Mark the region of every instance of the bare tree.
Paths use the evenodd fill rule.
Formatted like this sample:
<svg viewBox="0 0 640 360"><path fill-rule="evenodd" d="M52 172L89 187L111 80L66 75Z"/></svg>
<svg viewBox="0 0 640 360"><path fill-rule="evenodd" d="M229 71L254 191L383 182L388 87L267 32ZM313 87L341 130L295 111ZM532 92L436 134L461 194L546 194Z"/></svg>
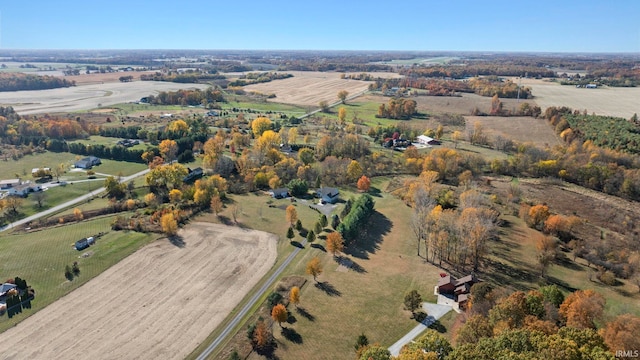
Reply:
<svg viewBox="0 0 640 360"><path fill-rule="evenodd" d="M42 191L38 191L33 194L32 197L38 208L42 208L46 196L45 193Z"/></svg>

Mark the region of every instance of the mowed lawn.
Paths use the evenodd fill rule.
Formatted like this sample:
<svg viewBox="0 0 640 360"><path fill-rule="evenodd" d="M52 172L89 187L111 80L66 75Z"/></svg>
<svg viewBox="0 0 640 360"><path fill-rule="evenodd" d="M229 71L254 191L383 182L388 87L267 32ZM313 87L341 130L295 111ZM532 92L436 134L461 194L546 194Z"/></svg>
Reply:
<svg viewBox="0 0 640 360"><path fill-rule="evenodd" d="M293 305L288 306L296 322L283 325L296 331L302 339L296 343L284 338L278 326L274 325L274 334L279 345L275 353L280 359L352 359L354 355L353 345L358 335L364 333L371 343L376 342L388 347L398 340L417 324L403 308L403 297L409 290L416 289L426 298L430 298L438 279L439 269L424 262L422 258L416 257L415 242L411 235L409 224L411 210L399 200L383 193L382 197L375 197L377 213L373 215L366 230L369 234L348 257L356 264L355 270L343 271L338 270L339 266L331 254L307 245L305 250L297 257L284 275L305 275L310 279L302 289L300 306L310 315L305 317L298 313ZM316 286L310 276L304 274L306 263L316 255L323 262L324 272L317 279L324 284L324 290ZM317 240L316 244L324 245L324 240ZM258 359L257 355L251 355L249 359Z"/></svg>
<svg viewBox="0 0 640 360"><path fill-rule="evenodd" d="M126 257L144 245L157 238L157 234L145 234L134 232L111 231L110 225L114 217L108 216L35 232L19 234L0 233L0 277L3 281L10 278L21 277L35 290L36 296L31 309L27 309L10 319L6 314L0 317L0 331L4 331L18 322L75 289ZM97 240L95 245L82 251L77 251L73 246L76 241L82 238L95 235L101 232L106 232L104 236ZM79 263L80 275L69 282L64 275L66 265L71 266L75 260ZM89 253L89 257L82 257L82 253Z"/></svg>
<svg viewBox="0 0 640 360"><path fill-rule="evenodd" d="M84 156L63 152L58 153L47 151L31 155L27 155L17 160L8 159L5 161L0 159L0 167L2 170L1 179L15 178L17 174L24 180L34 180L30 173L33 168L43 168L47 167L52 169L62 163L66 164L69 170L76 160ZM125 176L130 175L145 169L147 165L140 163L135 163L102 159L102 164L93 168L95 172L108 174L116 176L120 173ZM60 178L70 180L77 180L80 178L86 178L85 172L68 172Z"/></svg>

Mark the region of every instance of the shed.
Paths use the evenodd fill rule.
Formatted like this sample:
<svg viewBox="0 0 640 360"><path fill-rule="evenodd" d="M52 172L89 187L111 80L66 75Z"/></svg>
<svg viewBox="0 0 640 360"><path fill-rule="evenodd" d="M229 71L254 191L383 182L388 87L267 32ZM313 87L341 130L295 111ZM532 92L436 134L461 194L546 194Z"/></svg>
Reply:
<svg viewBox="0 0 640 360"><path fill-rule="evenodd" d="M0 189L8 189L17 186L21 184L21 180L19 179L8 179L4 180L0 180Z"/></svg>
<svg viewBox="0 0 640 360"><path fill-rule="evenodd" d="M192 170L188 167L188 174L183 178L183 182L188 184L194 182L198 179L203 177L204 173L202 168L200 167L199 167Z"/></svg>
<svg viewBox="0 0 640 360"><path fill-rule="evenodd" d="M439 145L442 143L438 140L437 140L425 135L419 135L416 139L418 143L426 145Z"/></svg>

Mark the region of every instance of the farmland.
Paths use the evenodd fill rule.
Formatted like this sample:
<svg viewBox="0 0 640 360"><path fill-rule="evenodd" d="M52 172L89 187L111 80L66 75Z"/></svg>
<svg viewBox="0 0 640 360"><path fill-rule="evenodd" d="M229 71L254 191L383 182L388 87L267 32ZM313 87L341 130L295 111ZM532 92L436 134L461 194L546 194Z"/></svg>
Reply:
<svg viewBox="0 0 640 360"><path fill-rule="evenodd" d="M199 88L204 89L209 85L195 84L181 84L166 82L144 81L136 81L127 83L111 83L86 85L60 89L27 91L7 92L0 93L0 102L5 106L13 106L14 110L22 115L42 113L60 113L87 110L110 105L138 101L141 97L165 91L173 91L181 89Z"/></svg>
<svg viewBox="0 0 640 360"><path fill-rule="evenodd" d="M317 106L320 101L334 102L337 101L337 93L342 90L346 90L352 95L366 91L370 82L365 81L342 79L340 77L340 73L324 72L295 72L291 72L295 76L287 79L273 81L266 83L250 85L243 88L247 91L253 91L265 94L275 93L276 97L270 101L288 104L292 104L306 106ZM398 74L389 73L376 73L373 75L383 77L394 76Z"/></svg>
<svg viewBox="0 0 640 360"><path fill-rule="evenodd" d="M40 310L48 312L48 305L81 286L91 279L128 256L136 250L157 237L151 234L110 232L110 223L114 217L104 217L62 226L42 231L37 231L29 233L11 234L7 232L0 233L0 269L4 277L21 276L36 290L36 300L32 302L32 308L24 311L11 319L7 318L6 314L0 318L0 331L4 331ZM84 237L95 235L100 232L106 232L90 250L91 257L79 257L80 253L73 248L74 242ZM71 265L74 261L78 261L81 273L72 281L67 281L64 275L65 265ZM0 334L3 342L8 341L6 335Z"/></svg>
<svg viewBox="0 0 640 360"><path fill-rule="evenodd" d="M605 87L593 89L577 88L574 86L562 86L557 83L533 79L523 79L521 85L531 87L537 104L544 109L551 106L564 106L582 111L586 109L589 114L612 116L628 119L635 113L640 113L640 87L625 88L623 87Z"/></svg>
<svg viewBox="0 0 640 360"><path fill-rule="evenodd" d="M376 117L381 104L398 105L381 91L366 91L370 82L342 79L342 73L286 71L294 77L240 88L219 89L225 99L210 100L178 96L157 106L130 102L91 107L92 114L57 112L66 122L114 127L137 125L148 131L170 123L161 132L138 135L150 142L165 141L147 176L130 181L135 188L111 183L108 195L77 206L83 211L109 207L119 216L85 214L85 222L61 226L82 218L71 209L52 215L52 228L30 233L39 223L0 238L2 274L25 277L37 292L34 308L0 325L0 339L14 357L61 356L67 358L108 356L142 358L195 358L216 338L212 358L228 359L234 349L245 359L260 360L268 346L279 359L353 359L355 337L364 333L370 342L388 347L417 325L403 305L404 294L416 289L425 301L434 302L433 288L444 271L458 277L472 272L493 288L490 301L502 301L513 292L534 290L552 283L566 296L579 289L593 289L606 299L602 316L594 315L590 327L602 329L618 314L639 314L640 269L637 239L640 216L635 201L640 193L640 169L635 158L599 147L577 133L573 145L559 140L555 125L572 119L512 116L525 100L491 98L466 93L459 96L426 96L426 91L406 91L407 116L389 115L403 120ZM29 125L40 118L21 119L7 111L3 170L26 177L31 169L76 160L70 153L41 153L42 136L32 141ZM95 168L98 180L47 189L45 207L101 186L105 175L133 174L147 165L109 161ZM454 343L467 315L480 314L497 331L530 330L517 321L507 330L472 298L474 308L462 316L451 313L434 327ZM367 191L375 201L375 212L363 228L348 231L347 199L359 196ZM257 292L275 272L287 277L275 286L289 312L284 331L271 321L270 290ZM69 245L90 228L107 232L84 258ZM116 82L78 87L93 92L85 105L121 94L108 89L139 84ZM556 329L568 324L567 316L545 306L545 313L528 314ZM315 188L338 187L341 196L337 204L316 205ZM340 89L358 96L294 122L287 118L317 110L321 101L336 103ZM276 340L270 345L261 343L255 332L246 332L262 316ZM194 149L196 160L189 164L165 164L176 158L171 140L180 142L180 152ZM14 269L9 253L25 260L24 250L37 251L33 246L42 246L55 260L37 254L33 262L17 261ZM299 198L273 199L267 190L285 187L301 189ZM65 282L61 268L73 261L80 261L81 275ZM187 169L202 165L205 175L193 185L182 181ZM302 287L299 306L288 305L289 279ZM118 138L91 136L75 142L91 145L113 145ZM316 279L306 274L307 263L316 256L325 270ZM346 238L346 250L339 257L331 256L335 235ZM404 139L415 140L420 133L437 139L414 150ZM138 128L130 132L100 131L86 126L85 133L134 137ZM121 250L97 266L108 244ZM86 172L73 170L62 179L85 180ZM3 203L5 218L18 215L8 199ZM30 197L23 204L23 214L39 210ZM55 327L61 331L37 337L37 331ZM578 89L582 95L616 89ZM534 107L547 99L542 95L526 102ZM496 61L498 71L511 71L510 65ZM86 336L102 339L98 344L79 341ZM320 225L320 212L328 216L330 225ZM506 116L471 116L471 112L499 114ZM286 268L278 268L284 259L293 260ZM448 58L431 58L433 63L445 63ZM49 131L43 134L55 140L60 136ZM146 94L131 92L133 101ZM151 233L175 234L164 239ZM193 85L170 84L182 90ZM258 116L268 116L270 120L252 121ZM595 132L606 133L598 123ZM371 75L399 76L384 72ZM627 98L629 110L636 105Z"/></svg>
<svg viewBox="0 0 640 360"><path fill-rule="evenodd" d="M274 263L276 255L276 239L270 234L211 224L195 223L180 232L178 241L160 240L143 248L107 270L75 291L0 335L3 344L8 345L8 356L54 358L100 358L107 354L114 358L156 359L161 358L182 358L216 327L248 291ZM57 328L55 332L41 333L41 328Z"/></svg>
<svg viewBox="0 0 640 360"><path fill-rule="evenodd" d="M552 147L556 145L560 145L560 141L556 134L544 119L538 119L530 117L509 117L487 116L466 116L466 127L467 131L471 131L476 123L481 124L490 138L498 136L521 143L530 142L541 148Z"/></svg>

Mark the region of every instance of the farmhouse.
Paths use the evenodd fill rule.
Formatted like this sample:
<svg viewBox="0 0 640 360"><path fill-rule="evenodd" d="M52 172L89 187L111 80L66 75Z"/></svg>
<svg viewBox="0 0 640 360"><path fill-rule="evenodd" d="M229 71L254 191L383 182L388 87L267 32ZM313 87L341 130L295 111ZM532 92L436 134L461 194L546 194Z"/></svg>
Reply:
<svg viewBox="0 0 640 360"><path fill-rule="evenodd" d="M277 188L279 189L274 189L269 191L269 193L273 198L277 199L286 198L290 196L289 194L289 190L286 188Z"/></svg>
<svg viewBox="0 0 640 360"><path fill-rule="evenodd" d="M98 158L94 156L88 156L74 163L75 168L87 169L91 169L94 166L96 166L101 164L101 160Z"/></svg>
<svg viewBox="0 0 640 360"><path fill-rule="evenodd" d="M337 202L339 198L339 190L336 188L328 187L324 187L317 190L317 192L318 197L320 197L323 202L333 204Z"/></svg>
<svg viewBox="0 0 640 360"><path fill-rule="evenodd" d="M432 138L428 136L424 135L419 135L416 139L418 143L426 145L440 145L440 141Z"/></svg>
<svg viewBox="0 0 640 360"><path fill-rule="evenodd" d="M473 284L480 282L474 274L468 275L459 279L456 279L449 274L442 274L438 282L438 294L444 295L453 296L453 300L457 302L460 308L464 308L469 298L470 289Z"/></svg>
<svg viewBox="0 0 640 360"><path fill-rule="evenodd" d="M19 179L8 179L4 180L0 180L0 190L4 190L17 186L21 184L21 180Z"/></svg>
<svg viewBox="0 0 640 360"><path fill-rule="evenodd" d="M25 184L21 184L8 189L8 194L12 196L15 196L26 197L29 193L34 192L42 191L42 187L38 184L26 183Z"/></svg>

